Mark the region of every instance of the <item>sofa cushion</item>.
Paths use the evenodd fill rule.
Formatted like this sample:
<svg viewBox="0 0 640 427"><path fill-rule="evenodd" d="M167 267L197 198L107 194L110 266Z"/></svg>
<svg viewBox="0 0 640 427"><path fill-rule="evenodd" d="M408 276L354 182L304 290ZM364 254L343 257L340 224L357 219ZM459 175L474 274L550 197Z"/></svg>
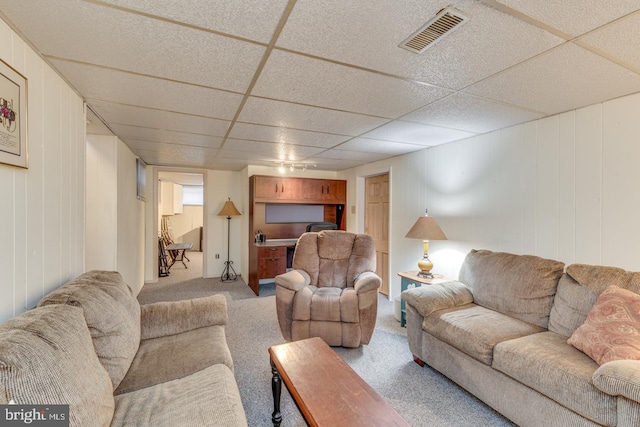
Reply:
<svg viewBox="0 0 640 427"><path fill-rule="evenodd" d="M53 304L66 304L81 307L92 338L95 351L100 361L110 375L114 391L124 377L138 349L140 338L140 306L129 286L125 283L118 272L100 271L91 271L81 275L50 293L39 302L38 306Z"/></svg>
<svg viewBox="0 0 640 427"><path fill-rule="evenodd" d="M165 301L146 304L140 306L141 314L140 327L140 339L142 340L177 334L199 328L217 325L225 325L228 319L226 298L221 294L175 301Z"/></svg>
<svg viewBox="0 0 640 427"><path fill-rule="evenodd" d="M114 412L114 402L112 386L109 376L100 363L95 353L90 335L81 308L62 305L54 305L34 309L4 322L0 327L0 403L7 404L10 399L19 404L69 404L70 426L108 426Z"/></svg>
<svg viewBox="0 0 640 427"><path fill-rule="evenodd" d="M239 392L234 376L227 366L218 364L185 377L116 396L115 401L116 405L115 412L111 426L147 426L162 427L187 426L248 426Z"/></svg>
<svg viewBox="0 0 640 427"><path fill-rule="evenodd" d="M559 279L563 275L564 266L562 262L551 260L529 255L519 255L483 250L472 250L466 257L459 274L459 281L467 285L471 290L476 304L483 306L546 329L548 325L549 315Z"/></svg>
<svg viewBox="0 0 640 427"><path fill-rule="evenodd" d="M233 361L226 341L225 330L223 326L212 326L196 329L178 334L143 340L127 374L115 391L116 395L129 392L186 376L194 373L214 364L224 364L233 371Z"/></svg>
<svg viewBox="0 0 640 427"><path fill-rule="evenodd" d="M617 286L640 294L640 272L628 272L622 269L614 267L598 266L582 264L573 264L568 266L566 272L560 280L549 320L549 330L569 338L579 326L583 324L588 314L601 292L611 285Z"/></svg>
<svg viewBox="0 0 640 427"><path fill-rule="evenodd" d="M572 335L567 342L589 356L600 365L615 360L640 360L640 295L613 285L602 292L587 316L586 320Z"/></svg>
<svg viewBox="0 0 640 427"><path fill-rule="evenodd" d="M494 346L500 342L511 339L540 332L544 329L539 327L508 316L475 304L468 304L463 306L437 311L424 318L422 327L424 331L449 344L485 364L491 365Z"/></svg>
<svg viewBox="0 0 640 427"><path fill-rule="evenodd" d="M549 331L502 342L495 346L492 367L537 391L564 406L586 417L605 425L617 425L617 398L599 390L592 384L592 376L598 367L596 363L583 353L568 345L564 336Z"/></svg>

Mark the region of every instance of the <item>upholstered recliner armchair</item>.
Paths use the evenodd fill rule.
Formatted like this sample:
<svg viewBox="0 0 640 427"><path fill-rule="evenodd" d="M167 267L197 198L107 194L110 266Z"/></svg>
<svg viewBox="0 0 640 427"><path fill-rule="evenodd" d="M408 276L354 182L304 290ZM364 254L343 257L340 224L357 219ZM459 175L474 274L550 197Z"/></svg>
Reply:
<svg viewBox="0 0 640 427"><path fill-rule="evenodd" d="M318 232L304 233L298 240L294 254L292 270L275 278L277 315L282 334L287 341L294 341L312 337L321 337L329 346L357 347L370 341L375 325L377 315L378 289L381 284L381 278L374 273L376 265L376 255L373 239L367 235L334 230L325 230Z"/></svg>

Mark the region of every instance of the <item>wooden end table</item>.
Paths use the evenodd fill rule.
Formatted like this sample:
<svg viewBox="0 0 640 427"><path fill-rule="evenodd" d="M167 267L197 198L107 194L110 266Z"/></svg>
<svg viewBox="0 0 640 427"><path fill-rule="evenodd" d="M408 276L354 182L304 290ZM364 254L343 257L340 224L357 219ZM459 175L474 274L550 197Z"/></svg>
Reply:
<svg viewBox="0 0 640 427"><path fill-rule="evenodd" d="M280 426L281 420L280 405L281 383L285 384L309 426L323 426L327 427L346 426L376 426L385 427L409 425L400 415L341 359L321 338L311 338L270 347L269 351L272 370L272 388L274 400L274 411L271 418L275 427Z"/></svg>
<svg viewBox="0 0 640 427"><path fill-rule="evenodd" d="M418 276L419 271L411 271L407 272L401 272L397 274L401 277L401 293L411 287L419 287L423 285L428 285L449 282L454 280L435 273L432 278L426 278ZM401 298L401 314L400 312L401 319L400 321L401 327L405 327L406 321L406 302Z"/></svg>

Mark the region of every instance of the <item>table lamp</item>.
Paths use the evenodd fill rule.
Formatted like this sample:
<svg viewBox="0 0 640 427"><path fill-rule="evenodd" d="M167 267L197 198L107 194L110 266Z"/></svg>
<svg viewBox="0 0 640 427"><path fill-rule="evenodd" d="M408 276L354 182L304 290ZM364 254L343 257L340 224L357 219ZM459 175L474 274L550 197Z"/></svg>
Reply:
<svg viewBox="0 0 640 427"><path fill-rule="evenodd" d="M242 215L237 209L232 201L228 198L220 212L219 211L218 216L226 216L228 221L228 238L227 259L221 278L221 282L232 281L237 280L237 274L232 266L233 261L230 261L230 224L231 216L237 216Z"/></svg>
<svg viewBox="0 0 640 427"><path fill-rule="evenodd" d="M447 238L433 217L428 216L427 210L425 211L425 215L419 218L406 235L407 238L419 239L423 240L423 248L424 252L423 257L418 263L419 270L418 277L432 278L433 274L429 271L434 267L428 256L428 250L429 240L447 240Z"/></svg>

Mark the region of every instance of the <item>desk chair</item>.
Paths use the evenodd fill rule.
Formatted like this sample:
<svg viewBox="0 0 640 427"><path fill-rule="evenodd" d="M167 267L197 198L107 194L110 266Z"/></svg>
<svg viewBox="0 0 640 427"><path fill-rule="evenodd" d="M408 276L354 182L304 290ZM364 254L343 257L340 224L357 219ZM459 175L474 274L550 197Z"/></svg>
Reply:
<svg viewBox="0 0 640 427"><path fill-rule="evenodd" d="M337 230L338 228L337 224L329 222L315 222L307 225L306 230L308 232L317 232L323 230Z"/></svg>

